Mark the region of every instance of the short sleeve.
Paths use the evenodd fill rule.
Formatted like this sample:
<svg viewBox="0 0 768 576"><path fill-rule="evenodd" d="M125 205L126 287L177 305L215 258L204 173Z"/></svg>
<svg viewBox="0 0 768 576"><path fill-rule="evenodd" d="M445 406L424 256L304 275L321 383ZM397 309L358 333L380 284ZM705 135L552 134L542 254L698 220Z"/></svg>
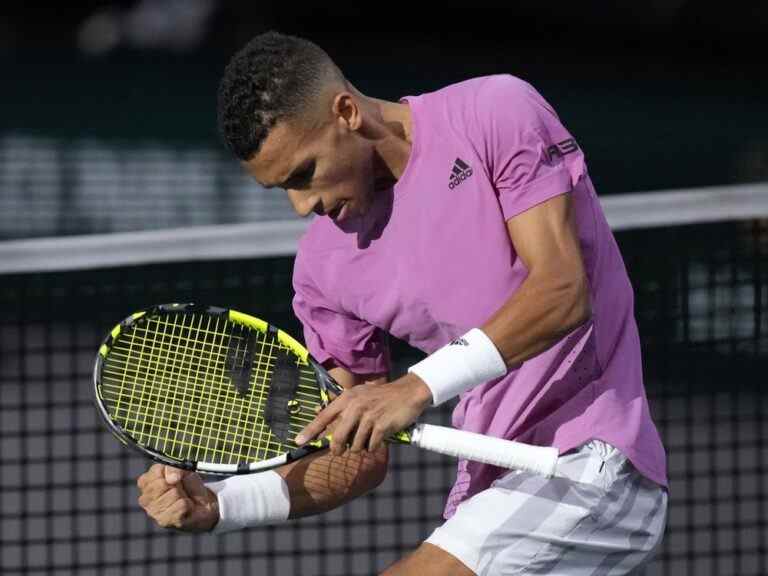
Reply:
<svg viewBox="0 0 768 576"><path fill-rule="evenodd" d="M487 166L505 218L509 219L553 197L570 192L586 171L583 153L575 140L564 127L553 109L535 89L525 82L512 76L495 76L479 91L478 116L483 135Z"/></svg>
<svg viewBox="0 0 768 576"><path fill-rule="evenodd" d="M356 374L383 374L388 372L390 367L390 357L387 336L385 332L363 320L352 316L340 310L313 281L304 258L297 256L294 268L293 283L295 294L293 300L293 311L302 323L306 345L312 356L321 364L329 361Z"/></svg>

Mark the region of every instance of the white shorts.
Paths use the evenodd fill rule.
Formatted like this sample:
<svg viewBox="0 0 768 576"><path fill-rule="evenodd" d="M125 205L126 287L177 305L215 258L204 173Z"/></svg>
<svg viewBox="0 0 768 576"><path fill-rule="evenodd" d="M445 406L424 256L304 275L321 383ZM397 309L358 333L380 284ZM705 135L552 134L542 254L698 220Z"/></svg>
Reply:
<svg viewBox="0 0 768 576"><path fill-rule="evenodd" d="M545 574L570 576L583 575L615 575L632 573L652 558L661 540L666 521L667 491L639 474L625 456L615 448L599 440L593 440L560 458L558 477L548 478L528 472L514 471L497 480L487 489L460 504L455 513L425 541L447 551L480 576Z"/></svg>

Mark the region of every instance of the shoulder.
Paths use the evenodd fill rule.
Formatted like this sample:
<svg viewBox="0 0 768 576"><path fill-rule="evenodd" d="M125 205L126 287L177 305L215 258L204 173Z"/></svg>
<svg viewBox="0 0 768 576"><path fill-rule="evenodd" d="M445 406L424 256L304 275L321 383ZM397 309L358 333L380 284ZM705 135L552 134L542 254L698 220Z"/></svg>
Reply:
<svg viewBox="0 0 768 576"><path fill-rule="evenodd" d="M508 74L500 74L469 79L417 97L422 110L427 110L427 116L438 116L440 122L448 125L473 140L479 137L484 140L497 130L524 132L531 131L543 131L549 123L558 120L555 110L531 84L521 78Z"/></svg>
<svg viewBox="0 0 768 576"><path fill-rule="evenodd" d="M467 79L463 81L451 84L437 90L422 94L421 97L428 98L447 98L445 99L467 97L467 98L488 96L500 92L507 92L512 93L517 92L522 94L527 90L532 89L531 85L520 78L509 74L498 74Z"/></svg>
<svg viewBox="0 0 768 576"><path fill-rule="evenodd" d="M512 123L526 129L538 129L551 120L557 120L557 115L554 109L532 85L524 80L511 75L490 76L477 93L477 112L481 124L494 125L500 120L507 124Z"/></svg>
<svg viewBox="0 0 768 576"><path fill-rule="evenodd" d="M447 102L456 102L473 103L483 110L492 110L495 104L523 104L540 106L553 112L552 108L532 85L526 81L510 74L494 75L474 78L446 86L436 91L423 94L419 97L428 100L443 100Z"/></svg>

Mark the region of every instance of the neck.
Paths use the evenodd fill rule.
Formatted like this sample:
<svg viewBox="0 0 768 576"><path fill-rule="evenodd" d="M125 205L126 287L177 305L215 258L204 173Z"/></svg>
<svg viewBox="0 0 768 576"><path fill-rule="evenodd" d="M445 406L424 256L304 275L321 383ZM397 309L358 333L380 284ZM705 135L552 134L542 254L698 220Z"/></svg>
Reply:
<svg viewBox="0 0 768 576"><path fill-rule="evenodd" d="M370 135L373 141L375 150L375 173L378 189L391 187L403 174L411 153L412 133L412 123L410 106L403 104L374 99L367 99L371 109L371 126Z"/></svg>

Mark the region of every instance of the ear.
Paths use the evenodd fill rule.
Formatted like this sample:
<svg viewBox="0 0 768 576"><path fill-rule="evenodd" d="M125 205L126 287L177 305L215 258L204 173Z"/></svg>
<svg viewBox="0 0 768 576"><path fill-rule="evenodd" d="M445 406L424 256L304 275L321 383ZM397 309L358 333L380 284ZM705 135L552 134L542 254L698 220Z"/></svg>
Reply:
<svg viewBox="0 0 768 576"><path fill-rule="evenodd" d="M333 114L339 124L350 131L355 131L359 130L363 123L362 116L362 110L354 95L349 92L340 92L334 97L332 108Z"/></svg>

